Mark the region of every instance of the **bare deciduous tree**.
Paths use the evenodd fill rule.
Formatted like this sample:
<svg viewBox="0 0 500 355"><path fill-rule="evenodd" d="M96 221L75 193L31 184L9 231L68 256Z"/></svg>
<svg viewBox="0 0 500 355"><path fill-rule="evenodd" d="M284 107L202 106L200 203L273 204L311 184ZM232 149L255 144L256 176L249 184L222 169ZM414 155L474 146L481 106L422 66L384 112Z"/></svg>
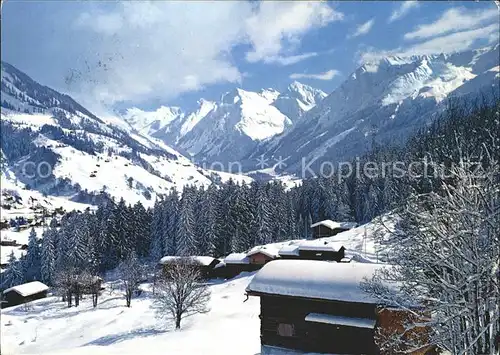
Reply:
<svg viewBox="0 0 500 355"><path fill-rule="evenodd" d="M155 306L160 317L166 317L175 320L176 329L180 329L181 325L181 320L191 315L199 313L205 313L209 311L208 304L210 297L210 291L207 285L203 281L198 265L191 258L181 258L165 265L164 272L164 277L158 280L155 298Z"/></svg>
<svg viewBox="0 0 500 355"><path fill-rule="evenodd" d="M73 292L72 287L74 283L75 275L75 270L70 268L63 270L58 270L55 276L54 281L55 286L58 294L62 296L62 300L67 302L68 307L72 307L72 300Z"/></svg>
<svg viewBox="0 0 500 355"><path fill-rule="evenodd" d="M100 291L100 285L99 278L86 271L82 271L77 268L69 268L64 270L60 270L55 274L54 283L58 294L62 296L63 301L67 302L68 307L71 307L74 299L75 307L78 307L80 301L83 297L84 294L92 294L93 306L97 306L98 295Z"/></svg>
<svg viewBox="0 0 500 355"><path fill-rule="evenodd" d="M136 256L135 253L132 253L120 264L118 268L125 292L126 304L127 308L131 306L131 300L134 293L138 290L138 286L143 278L144 273L143 268Z"/></svg>
<svg viewBox="0 0 500 355"><path fill-rule="evenodd" d="M500 182L499 166L495 160L482 158L480 164L472 165L464 159L457 166L451 167L439 191L412 197L399 212L400 227L386 239L381 241L387 244L386 256L389 262L397 266L391 271L377 276L378 280L366 284L367 289L381 298L411 310L408 302L424 306L431 319L426 324L431 331L428 343L436 345L457 355L472 354L498 354L498 344L500 333ZM395 281L401 284L400 295L395 295L381 285L388 281Z"/></svg>

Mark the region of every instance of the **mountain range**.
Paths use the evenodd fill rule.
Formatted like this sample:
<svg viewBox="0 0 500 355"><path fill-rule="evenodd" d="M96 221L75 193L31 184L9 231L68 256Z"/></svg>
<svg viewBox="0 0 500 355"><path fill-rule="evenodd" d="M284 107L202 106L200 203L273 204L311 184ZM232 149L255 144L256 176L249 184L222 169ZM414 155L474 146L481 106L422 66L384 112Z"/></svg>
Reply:
<svg viewBox="0 0 500 355"><path fill-rule="evenodd" d="M146 112L134 108L127 111L123 119L139 131L159 139L188 154L197 161L220 162L240 161L247 171L254 170L257 159L263 156L270 160L279 159L282 170L291 173L300 172L305 162L316 162L311 166L317 166L322 161L338 162L352 158L370 149L373 142L400 142L417 129L436 118L447 106L451 98L466 97L473 101L479 95L498 95L499 61L499 45L492 47L450 54L429 55L405 57L392 56L363 64L358 68L336 89L328 95L309 86L294 81L283 93L270 89L253 92L236 89L223 95L218 102L199 100L197 110L188 113L177 107L162 107L154 112Z"/></svg>
<svg viewBox="0 0 500 355"><path fill-rule="evenodd" d="M60 201L95 202L95 198L104 192L117 198L123 197L130 203L140 202L151 205L157 197L174 188L180 190L187 184L207 185L230 179L252 182L250 175L259 169L274 177L280 174L300 174L305 162L313 168L323 161L339 162L365 152L373 142L402 142L409 134L438 117L453 98L499 97L499 45L493 47L457 53L406 57L388 57L361 65L331 94L294 81L282 92L269 88L254 92L235 88L214 101L200 99L194 110L164 106L150 112L133 107L115 117L98 117L70 97L38 83L8 63L2 62L1 94L2 114L2 194L6 196L30 190ZM227 163L240 161L248 175L236 175L205 168L204 163ZM41 162L49 163L51 174L29 174L24 169L28 165L39 167ZM267 157L268 165L256 167L257 158ZM281 163L273 167L273 159L279 159Z"/></svg>
<svg viewBox="0 0 500 355"><path fill-rule="evenodd" d="M260 143L285 132L300 120L304 114L327 96L323 91L293 81L282 94L274 89L263 89L258 92L247 91L237 88L224 94L217 102L200 99L195 110L187 112L177 107L160 107L157 111L147 112L134 108L127 110L122 118L139 132L160 139L168 144L172 144L182 151L186 152L197 160L217 161L222 163L241 160Z"/></svg>

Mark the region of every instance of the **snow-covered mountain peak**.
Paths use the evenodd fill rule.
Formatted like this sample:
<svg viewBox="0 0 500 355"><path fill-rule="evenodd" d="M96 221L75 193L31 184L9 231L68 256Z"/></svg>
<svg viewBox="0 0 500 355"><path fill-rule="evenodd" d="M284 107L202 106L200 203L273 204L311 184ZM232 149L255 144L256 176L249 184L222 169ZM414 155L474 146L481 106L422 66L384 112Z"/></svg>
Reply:
<svg viewBox="0 0 500 355"><path fill-rule="evenodd" d="M235 88L231 90L222 94L220 101L223 104L229 104L229 105L238 103L241 99L241 95L242 93L244 97L244 90L237 88Z"/></svg>
<svg viewBox="0 0 500 355"><path fill-rule="evenodd" d="M262 89L260 92L261 96L262 96L271 103L275 101L279 96L281 94L277 90L270 88L266 89Z"/></svg>
<svg viewBox="0 0 500 355"><path fill-rule="evenodd" d="M277 108L293 122L297 122L303 115L327 96L327 94L322 91L303 84L297 81L294 81L288 86L286 90L277 97L273 104Z"/></svg>
<svg viewBox="0 0 500 355"><path fill-rule="evenodd" d="M312 87L301 83L297 81L294 81L288 86L287 91L284 95L288 95L295 98L307 106L307 110L311 108L328 95L321 90Z"/></svg>
<svg viewBox="0 0 500 355"><path fill-rule="evenodd" d="M178 117L182 117L184 114L179 107L160 106L157 110L148 112L135 107L127 109L122 118L139 132L139 133L149 135L155 132L161 128L167 125Z"/></svg>
<svg viewBox="0 0 500 355"><path fill-rule="evenodd" d="M411 132L430 121L445 109L447 99L451 97L463 97L472 101L480 95L491 96L493 92L498 92L498 72L494 69L499 66L498 46L449 54L416 55L407 57L393 56L367 62L359 67L334 91L308 111L303 116L290 130L270 141L262 144L247 159L252 159L263 154L288 157L287 164L290 171L298 168L303 157L319 162L321 156L325 156L330 160L349 159L367 149L375 133L378 140L402 141ZM287 104L279 108L282 112L289 107L291 100L278 100L274 103Z"/></svg>
<svg viewBox="0 0 500 355"><path fill-rule="evenodd" d="M280 94L279 92L273 89L263 89L258 92L247 91L240 88L235 88L223 94L221 98L221 103L229 105L236 104L241 104L245 100L255 100L259 101L263 99L269 104L272 104Z"/></svg>

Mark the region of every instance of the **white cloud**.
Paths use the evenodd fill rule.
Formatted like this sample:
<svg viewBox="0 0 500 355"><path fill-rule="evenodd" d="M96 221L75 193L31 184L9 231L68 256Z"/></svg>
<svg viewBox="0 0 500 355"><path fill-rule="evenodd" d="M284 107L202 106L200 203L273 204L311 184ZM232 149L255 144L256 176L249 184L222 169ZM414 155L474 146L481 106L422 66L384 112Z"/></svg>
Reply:
<svg viewBox="0 0 500 355"><path fill-rule="evenodd" d="M483 43L491 43L498 42L499 38L499 22L495 21L498 17L498 10L493 8L485 10L473 11L469 11L462 8L453 8L442 13L440 17L434 22L420 25L416 30L405 34L404 39L415 41L412 44L388 50L384 50L370 49L359 55L361 63L376 61L384 57L391 56L404 56L434 54L458 52L470 49L479 41Z"/></svg>
<svg viewBox="0 0 500 355"><path fill-rule="evenodd" d="M203 3L179 2L142 2L120 2L108 12L97 11L80 16L74 25L81 35L88 37L85 56L85 64L91 66L91 70L79 69L86 76L77 83L81 86L75 89L103 102L110 103L129 100L139 102L152 96L167 98L175 96L182 92L200 89L205 85L222 81L231 82L239 82L242 78L240 73L226 54L245 36L240 25L251 11L250 7L234 2ZM112 26L106 22L109 18L113 19Z"/></svg>
<svg viewBox="0 0 500 355"><path fill-rule="evenodd" d="M453 8L444 12L439 19L432 23L420 25L416 30L405 34L404 36L405 40L423 39L429 38L455 32L477 28L485 24L496 20L498 23L498 9L493 8L486 10L471 11L471 10L463 8Z"/></svg>
<svg viewBox="0 0 500 355"><path fill-rule="evenodd" d="M243 76L230 55L236 45L251 45L246 57L249 62L261 62L282 65L289 65L319 55L313 52L300 54L294 53L304 35L312 29L321 27L343 18L343 14L336 11L326 2L261 2L257 4L245 1L222 1L213 3L203 2L138 1L134 2L119 2L105 7L93 6L92 11L79 15L74 22L74 28L82 38L86 53L82 53L79 63L75 63L75 71L78 75L72 77L72 92L78 91L98 100L111 104L118 101L140 102L153 96L166 99L219 82L240 82Z"/></svg>
<svg viewBox="0 0 500 355"><path fill-rule="evenodd" d="M296 44L305 33L312 29L322 27L334 21L338 21L343 19L343 14L333 9L328 3L321 1L294 1L290 2L270 1L262 1L259 8L245 22L245 29L250 43L253 49L247 53L247 59L249 62L266 61L282 53L286 46Z"/></svg>
<svg viewBox="0 0 500 355"><path fill-rule="evenodd" d="M330 70L322 73L312 74L298 73L294 73L289 76L289 78L294 80L301 79L309 79L322 80L327 81L332 79L336 76L340 75L340 71L333 69Z"/></svg>
<svg viewBox="0 0 500 355"><path fill-rule="evenodd" d="M299 62L319 55L319 53L315 52L307 52L309 53L298 54L300 55L282 56L281 55L275 56L271 56L263 58L263 62L271 64L272 63L281 64L279 65L285 66L295 64Z"/></svg>
<svg viewBox="0 0 500 355"><path fill-rule="evenodd" d="M490 43L494 42L498 42L499 36L498 32L500 27L497 23L484 27L472 30L457 32L438 37L412 45L408 47L401 47L390 50L376 50L372 49L365 52L360 55L359 63L371 62L376 61L388 56L398 56L405 57L413 55L423 55L458 52L470 49L479 40L483 40Z"/></svg>
<svg viewBox="0 0 500 355"><path fill-rule="evenodd" d="M398 20L404 17L412 10L417 8L420 4L416 1L404 1L398 8L393 11L388 21L390 23L394 21Z"/></svg>
<svg viewBox="0 0 500 355"><path fill-rule="evenodd" d="M364 35L370 32L374 24L374 19L372 19L358 26L353 34L352 34L348 37L356 37Z"/></svg>
<svg viewBox="0 0 500 355"><path fill-rule="evenodd" d="M418 54L424 54L447 53L463 51L469 49L477 40L484 39L488 39L491 35L496 33L498 39L498 32L499 28L498 24L493 24L488 26L477 29L453 33L439 37L434 38L424 42L415 45L405 50L402 55L406 56L417 53Z"/></svg>

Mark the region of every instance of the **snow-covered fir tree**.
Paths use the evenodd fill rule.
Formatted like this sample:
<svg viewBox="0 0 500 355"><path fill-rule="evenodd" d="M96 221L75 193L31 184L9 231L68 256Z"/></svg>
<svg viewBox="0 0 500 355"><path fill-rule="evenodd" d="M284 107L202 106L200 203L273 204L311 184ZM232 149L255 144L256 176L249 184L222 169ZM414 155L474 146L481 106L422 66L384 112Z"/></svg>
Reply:
<svg viewBox="0 0 500 355"><path fill-rule="evenodd" d="M48 229L42 234L41 257L41 281L48 285L52 285L53 281L56 271L56 264L57 256L56 251L55 234L52 229Z"/></svg>
<svg viewBox="0 0 500 355"><path fill-rule="evenodd" d="M195 221L194 217L195 213L194 209L196 198L193 188L189 187L184 190L180 203L180 207L177 228L177 242L179 255L184 256L189 256L196 255L195 225Z"/></svg>
<svg viewBox="0 0 500 355"><path fill-rule="evenodd" d="M41 265L41 251L40 244L36 232L34 228L32 228L29 235L28 244L28 250L26 256L24 260L25 278L28 282L29 281L41 280L41 271L40 273Z"/></svg>

